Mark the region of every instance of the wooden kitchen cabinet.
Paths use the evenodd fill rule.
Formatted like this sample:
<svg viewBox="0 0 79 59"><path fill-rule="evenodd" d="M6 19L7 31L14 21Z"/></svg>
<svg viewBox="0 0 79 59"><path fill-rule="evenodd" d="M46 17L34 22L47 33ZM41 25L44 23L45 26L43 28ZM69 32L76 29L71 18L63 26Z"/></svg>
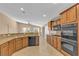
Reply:
<svg viewBox="0 0 79 59"><path fill-rule="evenodd" d="M27 47L28 45L28 37L23 37L22 39L23 45L22 43L23 47Z"/></svg>
<svg viewBox="0 0 79 59"><path fill-rule="evenodd" d="M48 23L48 30L52 30L52 21L51 21L49 22Z"/></svg>
<svg viewBox="0 0 79 59"><path fill-rule="evenodd" d="M22 42L23 44L22 39L23 38L17 38L15 41L15 47L16 51L21 49L22 47Z"/></svg>
<svg viewBox="0 0 79 59"><path fill-rule="evenodd" d="M61 19L60 17L61 21L61 24L66 24L66 13L65 11L62 15L61 13Z"/></svg>
<svg viewBox="0 0 79 59"><path fill-rule="evenodd" d="M60 50L61 50L61 37L57 37L57 49Z"/></svg>
<svg viewBox="0 0 79 59"><path fill-rule="evenodd" d="M39 46L39 36L36 36L36 46Z"/></svg>
<svg viewBox="0 0 79 59"><path fill-rule="evenodd" d="M55 37L51 36L51 46L54 46L54 38Z"/></svg>
<svg viewBox="0 0 79 59"><path fill-rule="evenodd" d="M8 42L5 43L0 46L0 50L1 56L8 56L9 54L9 50L8 52L9 49Z"/></svg>
<svg viewBox="0 0 79 59"><path fill-rule="evenodd" d="M76 15L77 11L76 8L77 10L76 6L75 6L71 8L66 11L66 16L67 14L66 19L67 17L66 21L67 23L74 22L76 21L77 17L76 18L77 14Z"/></svg>
<svg viewBox="0 0 79 59"><path fill-rule="evenodd" d="M57 48L57 39L55 35L54 37L54 41L53 39L54 43L54 47Z"/></svg>
<svg viewBox="0 0 79 59"><path fill-rule="evenodd" d="M53 26L56 26L57 24L57 20L53 22Z"/></svg>
<svg viewBox="0 0 79 59"><path fill-rule="evenodd" d="M79 5L77 5L77 22L79 22Z"/></svg>
<svg viewBox="0 0 79 59"><path fill-rule="evenodd" d="M50 45L51 43L51 36L49 35L47 35L47 41Z"/></svg>
<svg viewBox="0 0 79 59"><path fill-rule="evenodd" d="M15 51L15 39L14 39L10 41L9 42L9 55L12 55Z"/></svg>
<svg viewBox="0 0 79 59"><path fill-rule="evenodd" d="M61 25L61 21L59 17L58 21L58 25Z"/></svg>

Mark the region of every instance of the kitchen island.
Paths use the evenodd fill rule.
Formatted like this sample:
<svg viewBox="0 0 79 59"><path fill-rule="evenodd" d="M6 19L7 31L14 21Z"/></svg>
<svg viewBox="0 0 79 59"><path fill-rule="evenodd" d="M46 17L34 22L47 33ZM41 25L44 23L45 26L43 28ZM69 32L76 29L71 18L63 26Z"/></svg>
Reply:
<svg viewBox="0 0 79 59"><path fill-rule="evenodd" d="M0 40L0 55L3 56L7 56L11 55L15 52L26 47L31 46L39 46L39 35L35 34L33 35L29 34L31 35L25 34L18 34L20 35L14 34L16 35L10 35L6 37L1 37ZM31 37L31 41L30 39ZM30 38L29 39L29 37L30 37ZM30 41L30 42L29 43L29 41ZM32 45L29 45L30 44Z"/></svg>

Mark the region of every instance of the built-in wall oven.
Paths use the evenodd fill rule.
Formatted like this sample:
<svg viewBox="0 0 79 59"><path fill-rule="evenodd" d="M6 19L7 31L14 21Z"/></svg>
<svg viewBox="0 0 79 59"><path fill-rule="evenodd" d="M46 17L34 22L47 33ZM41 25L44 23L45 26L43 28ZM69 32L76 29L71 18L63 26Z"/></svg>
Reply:
<svg viewBox="0 0 79 59"><path fill-rule="evenodd" d="M71 55L75 56L76 54L77 56L77 24L76 23L74 24L66 24L61 26L61 38L62 36L61 41L61 48L65 51Z"/></svg>

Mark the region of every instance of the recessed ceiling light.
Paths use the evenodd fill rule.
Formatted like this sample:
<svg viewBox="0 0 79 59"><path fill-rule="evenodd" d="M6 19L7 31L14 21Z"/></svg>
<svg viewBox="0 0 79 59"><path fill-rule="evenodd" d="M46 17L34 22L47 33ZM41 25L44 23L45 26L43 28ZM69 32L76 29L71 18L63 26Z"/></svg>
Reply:
<svg viewBox="0 0 79 59"><path fill-rule="evenodd" d="M21 11L24 11L24 8L20 8Z"/></svg>
<svg viewBox="0 0 79 59"><path fill-rule="evenodd" d="M44 14L43 13L43 17L46 17L48 15Z"/></svg>

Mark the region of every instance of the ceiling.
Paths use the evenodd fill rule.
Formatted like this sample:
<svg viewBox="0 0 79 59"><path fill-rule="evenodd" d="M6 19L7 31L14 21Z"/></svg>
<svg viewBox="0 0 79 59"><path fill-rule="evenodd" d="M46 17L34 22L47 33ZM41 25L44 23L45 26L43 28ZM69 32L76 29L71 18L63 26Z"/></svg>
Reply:
<svg viewBox="0 0 79 59"><path fill-rule="evenodd" d="M48 22L50 20L60 15L59 14L59 13L73 5L73 3L12 3L6 4L8 3L1 4L0 2L0 10L6 13L12 17L16 19L16 21L25 23L29 22L36 25L42 26ZM25 14L23 14L21 10L20 9L20 8L24 8Z"/></svg>

